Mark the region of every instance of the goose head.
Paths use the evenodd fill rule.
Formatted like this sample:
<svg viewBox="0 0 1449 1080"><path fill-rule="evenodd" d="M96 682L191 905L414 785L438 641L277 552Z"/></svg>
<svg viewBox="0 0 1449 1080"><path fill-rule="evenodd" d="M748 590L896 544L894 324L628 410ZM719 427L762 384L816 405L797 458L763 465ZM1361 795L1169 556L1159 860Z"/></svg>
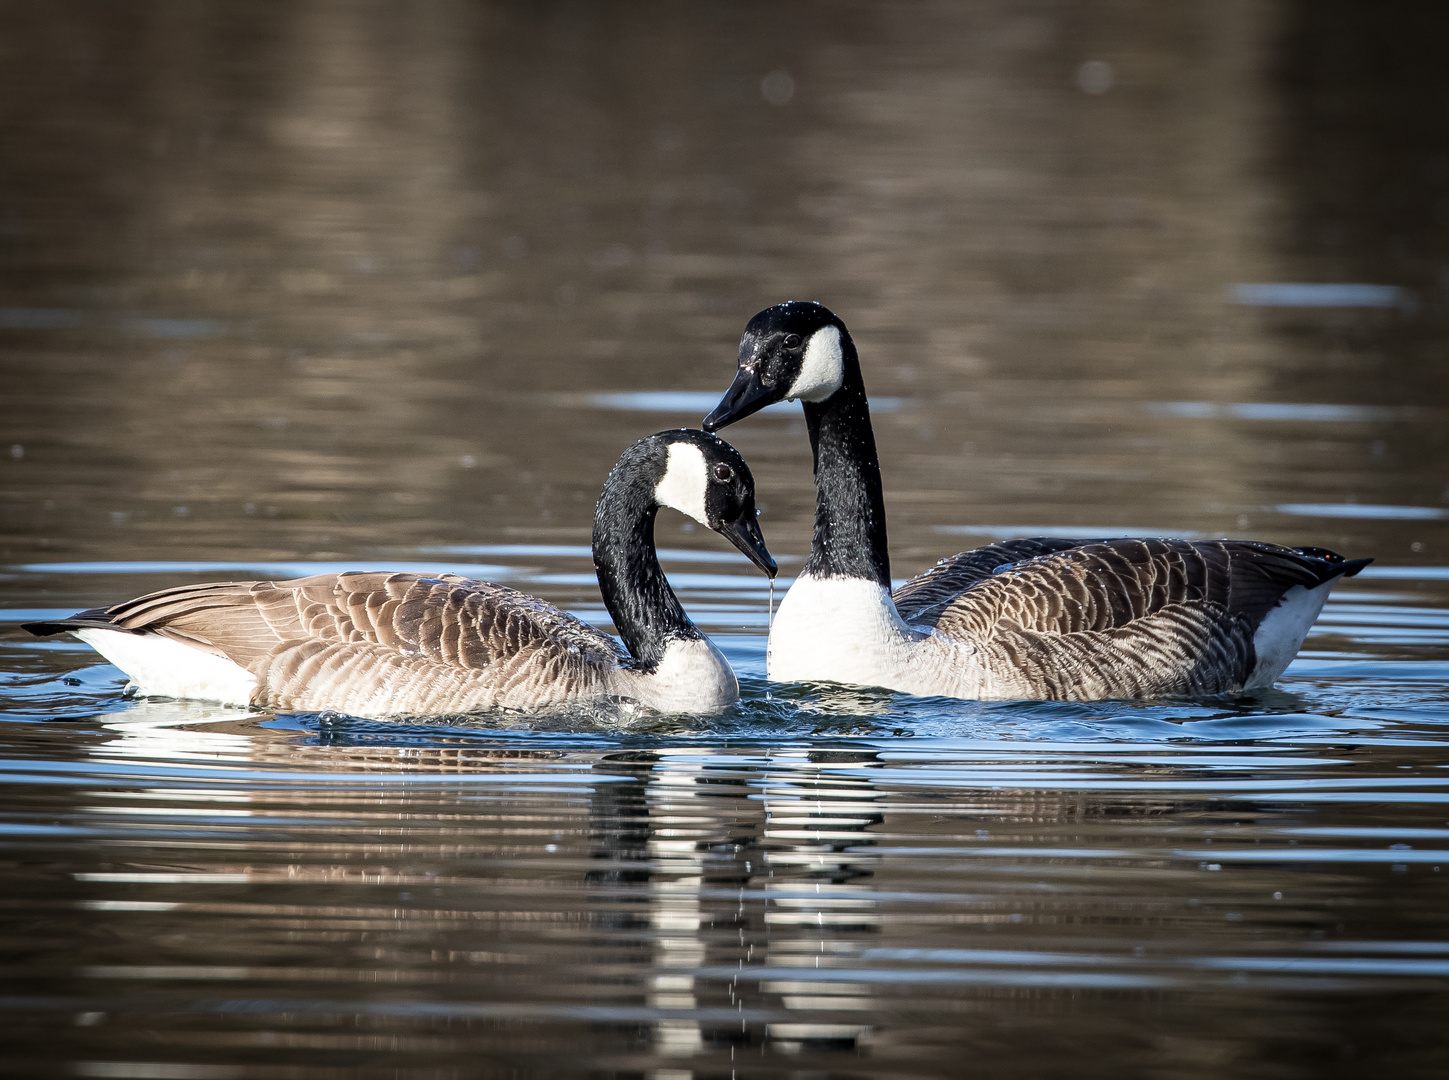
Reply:
<svg viewBox="0 0 1449 1080"><path fill-rule="evenodd" d="M656 506L674 508L721 534L772 579L778 568L767 548L757 520L754 480L747 464L735 448L716 436L690 428L661 432L642 441L635 449L642 451L642 473L652 481L652 499Z"/></svg>
<svg viewBox="0 0 1449 1080"><path fill-rule="evenodd" d="M846 376L847 350L853 355L853 346L843 322L825 306L813 301L787 301L761 311L750 320L741 339L736 377L718 406L705 419L702 426L710 432L748 416L769 405L786 399L822 403L842 388Z"/></svg>

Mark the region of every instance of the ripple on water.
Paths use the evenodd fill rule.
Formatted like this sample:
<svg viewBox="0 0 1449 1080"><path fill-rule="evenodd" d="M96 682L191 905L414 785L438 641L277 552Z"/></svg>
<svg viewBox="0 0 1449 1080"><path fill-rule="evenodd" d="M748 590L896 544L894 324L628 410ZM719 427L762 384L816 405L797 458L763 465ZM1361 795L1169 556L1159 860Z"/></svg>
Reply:
<svg viewBox="0 0 1449 1080"><path fill-rule="evenodd" d="M10 864L6 913L27 929L4 1009L17 1061L60 1062L77 1075L274 1076L304 1048L316 1061L363 1060L396 1072L431 1062L506 1060L552 1069L567 1046L596 1071L738 1070L742 1061L820 1071L867 1059L872 1069L950 1071L955 1053L935 1035L983 1017L1018 1032L1021 1062L1060 1060L1071 1042L1131 1040L1142 1008L1215 1044L1313 1045L1306 1014L1369 1031L1394 1030L1449 994L1449 773L1439 764L1449 724L1448 603L1436 578L1384 576L1342 588L1278 689L1249 697L1151 702L958 702L863 689L766 684L762 587L747 568L694 552L675 559L680 595L741 672L742 703L716 717L664 717L612 706L558 713L377 721L330 713L277 716L192 702L122 700L122 676L82 647L8 636L0 642L8 724L0 724L0 846ZM583 547L500 545L436 553L493 560L548 598L587 596ZM79 599L108 581L230 571L232 564L98 564L68 571L23 568ZM579 613L605 622L595 600Z"/></svg>

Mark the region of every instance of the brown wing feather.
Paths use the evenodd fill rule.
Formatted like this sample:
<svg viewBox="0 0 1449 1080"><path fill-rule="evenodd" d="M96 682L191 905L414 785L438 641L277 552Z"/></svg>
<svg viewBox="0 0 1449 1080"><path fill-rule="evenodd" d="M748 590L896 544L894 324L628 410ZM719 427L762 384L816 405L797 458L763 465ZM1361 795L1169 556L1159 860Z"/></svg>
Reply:
<svg viewBox="0 0 1449 1080"><path fill-rule="evenodd" d="M262 582L207 582L190 584L144 595L100 611L81 613L71 621L80 621L99 614L113 628L152 632L199 647L232 660L250 670L256 661L276 647L282 639L272 631L251 599L250 590Z"/></svg>
<svg viewBox="0 0 1449 1080"><path fill-rule="evenodd" d="M931 617L932 609L948 604L969 587L989 577L1000 567L1089 543L1084 540L1048 538L1029 538L1003 541L970 550L942 560L930 570L910 580L894 591L893 597L903 618L912 623Z"/></svg>
<svg viewBox="0 0 1449 1080"><path fill-rule="evenodd" d="M494 705L544 704L596 690L605 672L628 660L614 640L549 604L505 586L453 576L352 572L276 582L232 582L189 585L150 594L99 612L82 613L93 626L99 614L114 628L151 631L227 656L259 677L256 704L279 708L396 712L457 711Z"/></svg>
<svg viewBox="0 0 1449 1080"><path fill-rule="evenodd" d="M1015 562L983 577L977 572L986 560L957 556L902 587L902 614L910 623L977 645L988 668L1017 674L1031 695L1049 698L1136 697L1160 694L1213 693L1241 686L1255 662L1251 638L1264 617L1293 585L1313 587L1346 572L1344 561L1255 541L1120 540L1080 543ZM971 578L976 578L954 596L945 596L948 580Z"/></svg>
<svg viewBox="0 0 1449 1080"><path fill-rule="evenodd" d="M1119 629L1171 605L1213 605L1227 617L1242 618L1255 625L1294 584L1312 587L1343 573L1343 565L1273 545L1244 541L1195 542L1157 539L1126 539L1084 543L1016 562L970 584L949 598L931 577L949 578L939 567L900 588L907 601L901 612L909 621L951 633L980 634L1004 619L1030 630L1059 634ZM931 604L914 603L923 595L931 597Z"/></svg>

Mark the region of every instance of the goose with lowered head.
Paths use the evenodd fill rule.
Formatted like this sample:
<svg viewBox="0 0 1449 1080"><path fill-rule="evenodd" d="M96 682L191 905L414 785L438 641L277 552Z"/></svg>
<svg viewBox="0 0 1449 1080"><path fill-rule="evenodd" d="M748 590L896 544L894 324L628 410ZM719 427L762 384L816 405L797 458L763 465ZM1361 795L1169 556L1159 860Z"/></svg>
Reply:
<svg viewBox="0 0 1449 1080"><path fill-rule="evenodd" d="M594 516L593 554L603 599L624 644L539 599L501 585L449 575L373 572L325 574L292 580L202 583L169 589L57 621L25 624L37 636L72 633L124 671L142 693L288 711L336 710L367 717L470 712L490 708L533 710L602 699L627 699L664 712L714 712L738 700L738 684L728 661L687 616L659 566L653 528L659 507L673 507L722 534L771 578L777 572L756 521L753 477L738 451L712 434L683 429L651 435L626 450L608 476Z"/></svg>
<svg viewBox="0 0 1449 1080"><path fill-rule="evenodd" d="M1319 547L1288 548L1260 542L1157 539L1074 540L1050 538L1007 540L950 557L892 592L881 479L858 351L841 319L819 303L796 301L772 306L751 319L741 340L736 378L703 427L713 431L781 400L801 400L814 456L817 497L814 538L808 562L781 602L770 632L767 672L776 681L834 681L960 698L1082 700L1224 693L1271 686L1295 655L1337 578L1355 575L1370 559L1350 560Z"/></svg>

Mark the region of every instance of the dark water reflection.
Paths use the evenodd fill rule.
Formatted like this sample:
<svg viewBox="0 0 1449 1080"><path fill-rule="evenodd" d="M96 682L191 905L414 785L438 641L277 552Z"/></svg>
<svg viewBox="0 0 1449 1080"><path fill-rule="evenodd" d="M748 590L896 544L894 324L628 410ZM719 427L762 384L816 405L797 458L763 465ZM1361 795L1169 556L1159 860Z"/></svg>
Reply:
<svg viewBox="0 0 1449 1080"><path fill-rule="evenodd" d="M1313 1075L1391 1052L1412 1071L1438 1061L1437 1021L1449 975L1449 944L1443 937L1446 778L1423 766L1425 742L1375 724L1301 715L1185 723L1174 741L1132 734L1111 741L755 737L482 738L463 729L317 720L273 721L236 711L154 703L124 710L105 724L11 740L6 845L12 856L11 1014L11 1061L37 1075L64 1059L81 1075L444 1075L448 1070L620 1073L683 1068L704 1075L810 1070L943 1075L965 1054L1032 1074L1089 1051L1121 1071L1222 1075L1225 1062Z"/></svg>
<svg viewBox="0 0 1449 1080"><path fill-rule="evenodd" d="M1448 967L1449 475L1445 300L1449 279L1449 69L1437 60L1447 18L1432 5L796 4L346 4L307 2L0 6L0 695L4 1073L106 1077L809 1076L1274 1076L1441 1075ZM872 390L898 573L1003 535L1165 533L1325 544L1378 562L1338 591L1282 684L1256 699L1080 705L974 704L764 684L765 582L714 537L662 518L665 563L685 603L741 671L744 701L715 719L581 713L386 724L123 699L119 674L80 645L24 639L14 624L197 578L287 576L327 566L425 566L505 580L604 624L587 552L592 503L621 446L657 428L698 421L726 383L741 326L762 305L791 296L823 299L851 324ZM780 408L729 432L755 468L768 538L788 578L808 545L813 490L799 413Z"/></svg>

